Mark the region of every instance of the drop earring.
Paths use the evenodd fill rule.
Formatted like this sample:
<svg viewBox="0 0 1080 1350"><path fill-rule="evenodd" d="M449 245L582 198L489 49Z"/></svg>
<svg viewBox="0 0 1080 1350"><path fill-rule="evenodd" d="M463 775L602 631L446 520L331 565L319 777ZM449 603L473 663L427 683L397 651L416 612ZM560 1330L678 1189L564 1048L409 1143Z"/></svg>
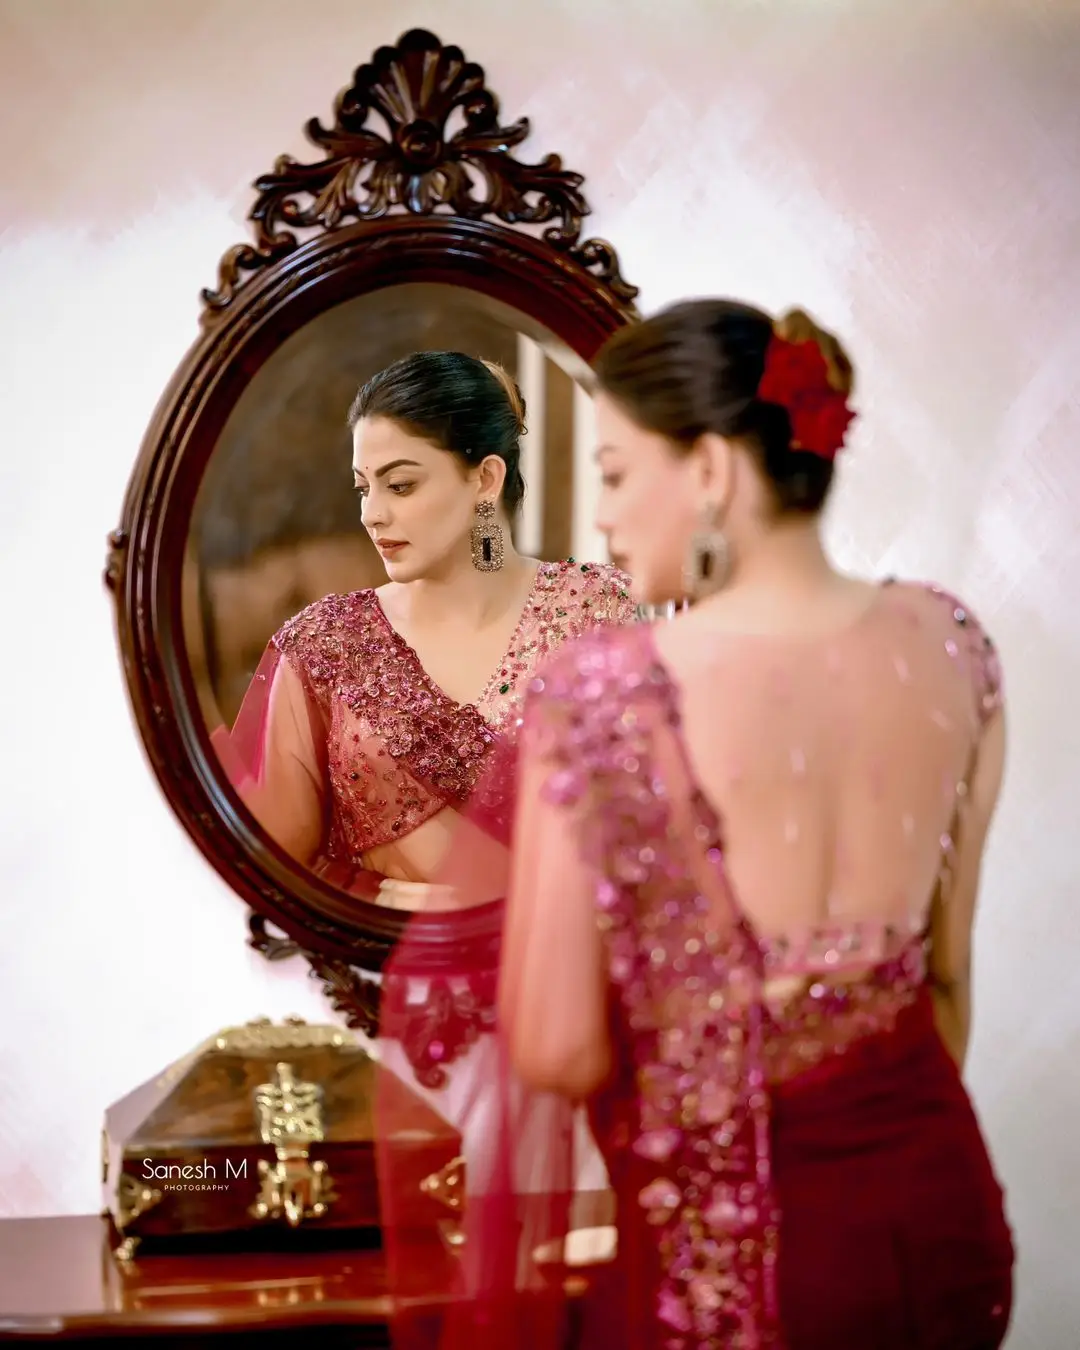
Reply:
<svg viewBox="0 0 1080 1350"><path fill-rule="evenodd" d="M494 503L489 500L482 500L477 503L475 510L477 519L472 527L470 538L472 562L478 571L489 572L501 569L504 559L504 539L502 527L495 518L496 511Z"/></svg>
<svg viewBox="0 0 1080 1350"><path fill-rule="evenodd" d="M692 603L718 591L726 584L730 571L730 549L720 524L721 510L714 503L704 509L702 524L691 538L683 576L685 594Z"/></svg>

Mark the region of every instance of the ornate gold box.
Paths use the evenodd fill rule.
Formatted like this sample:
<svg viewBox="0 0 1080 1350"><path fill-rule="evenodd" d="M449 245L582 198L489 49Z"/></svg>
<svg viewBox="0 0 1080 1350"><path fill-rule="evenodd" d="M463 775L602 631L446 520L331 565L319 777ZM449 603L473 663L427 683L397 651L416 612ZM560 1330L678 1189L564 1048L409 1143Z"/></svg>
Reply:
<svg viewBox="0 0 1080 1350"><path fill-rule="evenodd" d="M401 1093L394 1117L400 1117L415 1160L416 1204L415 1225L435 1229L447 1212L438 1177L457 1174L461 1150L460 1134L405 1083L378 1064L347 1030L290 1019L279 1025L263 1019L217 1033L156 1077L113 1104L106 1112L102 1143L104 1202L120 1257L131 1257L136 1246L145 1251L224 1247L231 1250L334 1245L376 1245L380 1237L373 1112L377 1093Z"/></svg>

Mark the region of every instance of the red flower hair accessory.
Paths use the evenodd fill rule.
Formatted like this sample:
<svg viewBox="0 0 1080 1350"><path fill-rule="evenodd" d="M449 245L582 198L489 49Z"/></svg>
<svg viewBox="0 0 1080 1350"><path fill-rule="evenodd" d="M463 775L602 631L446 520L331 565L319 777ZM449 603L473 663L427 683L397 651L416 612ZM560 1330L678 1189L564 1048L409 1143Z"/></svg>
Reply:
<svg viewBox="0 0 1080 1350"><path fill-rule="evenodd" d="M781 406L787 411L792 429L792 449L813 454L832 462L843 447L847 428L855 417L845 395L830 385L828 367L819 345L811 339L795 342L774 335L768 346L764 372L756 393L760 400Z"/></svg>

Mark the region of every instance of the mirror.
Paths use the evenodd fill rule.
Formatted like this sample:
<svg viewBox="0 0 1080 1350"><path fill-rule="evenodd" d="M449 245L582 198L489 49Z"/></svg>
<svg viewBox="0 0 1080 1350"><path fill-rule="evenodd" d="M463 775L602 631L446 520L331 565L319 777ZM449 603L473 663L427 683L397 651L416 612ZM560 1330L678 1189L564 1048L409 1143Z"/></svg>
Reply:
<svg viewBox="0 0 1080 1350"><path fill-rule="evenodd" d="M530 134L527 120L504 124L482 69L429 32L415 29L374 54L337 98L331 127L313 119L305 132L322 157L306 164L284 155L255 184L251 241L230 249L219 262L217 285L202 292L202 331L159 402L131 476L120 525L110 535L105 581L115 596L118 639L134 714L159 786L196 845L251 910L252 943L270 959L301 952L350 1026L374 1033L380 995L368 976L380 970L406 922L401 913L342 888L327 872L305 866L257 823L216 750L215 730L232 725L271 636L310 602L376 586L386 573L365 532L352 488L347 411L360 384L398 357L422 350L453 349L498 362L517 379L529 407L521 461L527 496L513 527L515 545L551 570L603 556L592 530L591 406L580 381L606 337L635 318L635 288L624 280L612 245L583 235L584 181L552 155L530 164L513 153ZM433 980L448 952L498 942L498 901L472 908L423 916L420 941ZM440 1033L447 1049L469 1040L468 1016L451 998Z"/></svg>

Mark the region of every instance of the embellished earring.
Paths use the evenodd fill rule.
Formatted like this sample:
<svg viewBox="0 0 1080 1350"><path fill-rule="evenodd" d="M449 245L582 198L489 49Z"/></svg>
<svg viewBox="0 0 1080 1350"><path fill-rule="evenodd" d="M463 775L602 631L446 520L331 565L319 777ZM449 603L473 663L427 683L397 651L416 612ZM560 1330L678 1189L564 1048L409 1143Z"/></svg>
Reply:
<svg viewBox="0 0 1080 1350"><path fill-rule="evenodd" d="M504 540L502 527L495 519L496 506L491 500L480 500L476 506L476 521L472 527L470 538L472 562L476 569L485 572L500 570L504 560Z"/></svg>
<svg viewBox="0 0 1080 1350"><path fill-rule="evenodd" d="M730 549L720 524L720 508L713 503L704 509L702 525L691 538L683 576L685 595L692 601L701 599L721 589L726 583L730 570Z"/></svg>

